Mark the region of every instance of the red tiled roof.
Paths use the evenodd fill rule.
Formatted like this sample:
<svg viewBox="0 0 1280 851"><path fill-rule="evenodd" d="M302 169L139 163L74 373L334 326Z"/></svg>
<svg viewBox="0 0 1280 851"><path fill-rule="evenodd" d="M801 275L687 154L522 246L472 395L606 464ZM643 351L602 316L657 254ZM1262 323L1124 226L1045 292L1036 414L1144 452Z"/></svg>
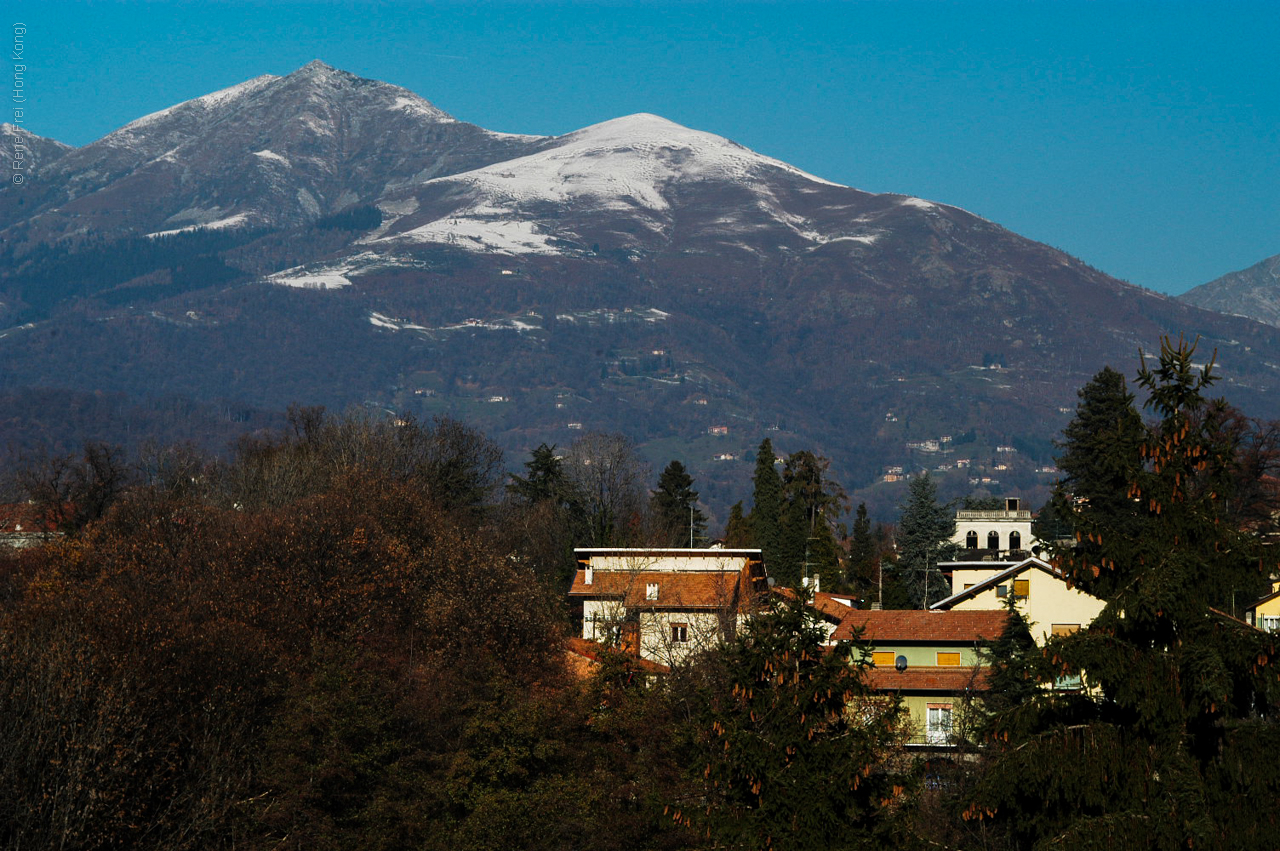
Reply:
<svg viewBox="0 0 1280 851"><path fill-rule="evenodd" d="M600 663L607 650L602 644L582 638L574 637L566 640L566 650L572 670L581 676L589 675ZM665 665L636 657L631 655L627 661L634 669L646 673L668 673L671 669Z"/></svg>
<svg viewBox="0 0 1280 851"><path fill-rule="evenodd" d="M841 621L856 609L856 605L846 605L838 600L843 599L852 599L844 595L836 595L825 592L819 592L814 595L812 606L837 621Z"/></svg>
<svg viewBox="0 0 1280 851"><path fill-rule="evenodd" d="M928 691L961 692L967 689L984 690L988 687L988 672L986 668L961 666L953 667L915 666L899 672L893 667L875 667L867 669L867 684L876 691Z"/></svg>
<svg viewBox="0 0 1280 851"><path fill-rule="evenodd" d="M739 572L605 571L595 570L592 584L586 584L586 571L578 570L568 595L578 597L605 597L622 598L625 606L639 608L683 609L690 608L719 608L745 605L750 594L750 577ZM658 586L657 600L647 600L647 590L650 583Z"/></svg>
<svg viewBox="0 0 1280 851"><path fill-rule="evenodd" d="M55 531L56 527L51 511L29 503L0 504L0 534L26 534L45 533Z"/></svg>
<svg viewBox="0 0 1280 851"><path fill-rule="evenodd" d="M971 642L997 638L1004 629L1007 613L1001 610L941 611L933 610L851 610L832 635L833 640L850 640L855 627L864 627L861 639L874 642Z"/></svg>

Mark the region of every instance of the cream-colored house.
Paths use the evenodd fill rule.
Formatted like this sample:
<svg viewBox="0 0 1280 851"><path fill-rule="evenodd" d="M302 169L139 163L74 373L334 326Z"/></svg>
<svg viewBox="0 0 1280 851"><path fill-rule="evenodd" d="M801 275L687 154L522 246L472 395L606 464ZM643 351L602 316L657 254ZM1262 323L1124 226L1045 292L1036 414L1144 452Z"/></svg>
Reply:
<svg viewBox="0 0 1280 851"><path fill-rule="evenodd" d="M1032 633L1038 644L1043 645L1050 635L1071 633L1089 625L1105 606L1105 602L1070 586L1066 579L1056 568L1035 556L1015 563L957 563L952 565L953 595L932 605L930 609L942 611L1002 610L1008 597L1012 596L1016 605L1031 625Z"/></svg>
<svg viewBox="0 0 1280 851"><path fill-rule="evenodd" d="M951 540L955 545L968 552L981 551L995 555L1013 553L1031 553L1037 542L1032 532L1032 515L1030 511L1022 508L1019 498L1005 498L1005 508L994 510L981 510L959 509L956 515L956 530Z"/></svg>
<svg viewBox="0 0 1280 851"><path fill-rule="evenodd" d="M580 565L568 596L576 607L580 606L582 639L614 645L641 659L669 666L681 661L697 650L709 648L733 636L742 620L754 609L758 596L767 591L767 581L760 549L620 548L583 548L575 550Z"/></svg>

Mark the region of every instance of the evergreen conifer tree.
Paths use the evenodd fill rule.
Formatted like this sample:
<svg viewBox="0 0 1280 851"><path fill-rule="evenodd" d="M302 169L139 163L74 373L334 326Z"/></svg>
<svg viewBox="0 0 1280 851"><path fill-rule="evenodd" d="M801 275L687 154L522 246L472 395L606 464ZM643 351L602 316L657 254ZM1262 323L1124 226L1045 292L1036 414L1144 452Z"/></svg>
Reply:
<svg viewBox="0 0 1280 851"><path fill-rule="evenodd" d="M908 592L915 607L922 608L945 597L950 589L938 568L939 563L954 557L957 548L950 540L955 531L955 516L950 506L937 503L937 484L926 473L911 480L907 500L903 503L897 538L898 552L897 572L899 581Z"/></svg>
<svg viewBox="0 0 1280 851"><path fill-rule="evenodd" d="M761 549L766 567L772 572L780 558L782 493L782 480L775 466L776 459L770 438L765 438L758 449L753 480L753 506L748 518L756 543Z"/></svg>
<svg viewBox="0 0 1280 851"><path fill-rule="evenodd" d="M891 758L898 746L900 706L873 696L865 682L867 653L848 641L826 649L826 631L814 624L802 603L792 601L752 619L737 639L725 648L701 712L695 719L695 746L700 757L693 765L694 799L668 808L677 821L698 829L717 848L811 849L887 847L895 824L894 809L908 781L894 769Z"/></svg>
<svg viewBox="0 0 1280 851"><path fill-rule="evenodd" d="M783 472L780 553L775 573L782 584L794 587L804 578L821 577L823 589L832 590L837 586L840 576L837 546L832 530L835 519L844 508L845 495L841 487L826 476L829 461L807 450L794 453L787 458Z"/></svg>
<svg viewBox="0 0 1280 851"><path fill-rule="evenodd" d="M725 531L725 545L730 548L751 548L757 546L751 525L744 512L742 500L731 507Z"/></svg>
<svg viewBox="0 0 1280 851"><path fill-rule="evenodd" d="M1076 536L1084 546L1063 553L1061 563L1070 578L1091 579L1108 604L1087 631L1049 641L1044 682L1066 675L1082 675L1090 691L1062 698L1047 692L994 720L1001 746L966 816L1002 824L1020 846L1184 848L1280 847L1280 823L1273 805L1280 796L1280 771L1274 759L1260 758L1256 748L1280 744L1276 719L1280 690L1275 672L1280 653L1273 638L1219 612L1231 594L1260 591L1265 573L1275 568L1274 555L1264 561L1259 541L1228 522L1236 445L1222 425L1226 406L1203 397L1213 380L1212 367L1196 368L1194 344L1164 339L1154 365L1143 361L1138 378L1159 421L1148 429L1138 451L1143 461L1105 502L1136 504L1142 534L1131 536L1131 517L1122 512L1113 522L1096 512L1076 513Z"/></svg>
<svg viewBox="0 0 1280 851"><path fill-rule="evenodd" d="M660 475L657 488L651 496L651 506L660 529L665 531L672 544L679 546L696 546L698 542L705 539L706 523L705 515L697 508L698 492L692 489L693 480L679 460L672 460Z"/></svg>
<svg viewBox="0 0 1280 851"><path fill-rule="evenodd" d="M860 502L857 508L849 543L848 566L846 572L846 582L861 596L866 597L876 585L876 565L878 554L875 540L872 535L872 528L865 502Z"/></svg>
<svg viewBox="0 0 1280 851"><path fill-rule="evenodd" d="M1051 498L1051 514L1072 530L1089 528L1102 522L1117 533L1135 537L1141 534L1143 513L1127 491L1142 465L1140 452L1146 431L1122 374L1106 366L1080 390L1076 415L1064 430L1058 465L1064 475ZM1093 576L1084 575L1077 578L1085 590L1094 591ZM1071 549L1096 550L1096 545L1086 538L1078 549L1072 542ZM1051 549L1062 536L1044 539Z"/></svg>

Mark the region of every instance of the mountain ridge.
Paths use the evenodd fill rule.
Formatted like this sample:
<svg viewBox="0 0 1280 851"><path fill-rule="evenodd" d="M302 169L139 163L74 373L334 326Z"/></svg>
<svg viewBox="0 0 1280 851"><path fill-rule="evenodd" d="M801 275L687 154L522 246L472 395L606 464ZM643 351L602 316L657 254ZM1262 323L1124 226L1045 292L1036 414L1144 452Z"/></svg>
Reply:
<svg viewBox="0 0 1280 851"><path fill-rule="evenodd" d="M281 78L265 75L161 111L58 157L36 187L0 190L0 393L38 386L143 399L193 398L208 410L282 410L291 402L463 416L490 432L517 457L542 441L564 445L583 427L626 432L659 464L678 456L704 482L704 495L719 512L746 492L750 451L768 434L783 451L808 447L831 458L836 476L867 499L896 500L895 469L932 469L955 489L1014 490L1033 500L1052 482L1052 439L1069 418L1077 388L1107 363L1126 372L1166 334L1187 333L1218 349L1224 392L1254 415L1280 415L1280 332L1136 288L959 207L899 194L872 193L836 184L712 134L640 112L553 137L495 133L451 117L406 90L313 63ZM136 142L129 160L107 139L127 128Z"/></svg>

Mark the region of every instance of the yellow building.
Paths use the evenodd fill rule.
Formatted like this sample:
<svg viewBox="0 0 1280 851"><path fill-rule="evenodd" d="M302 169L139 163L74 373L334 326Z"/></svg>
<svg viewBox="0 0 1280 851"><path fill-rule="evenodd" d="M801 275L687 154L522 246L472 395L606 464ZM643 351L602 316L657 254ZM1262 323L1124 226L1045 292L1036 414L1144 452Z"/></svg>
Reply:
<svg viewBox="0 0 1280 851"><path fill-rule="evenodd" d="M1105 606L1104 601L1074 588L1056 568L1039 558L1031 557L1015 563L959 563L941 566L952 570L953 595L930 607L938 611L970 611L1003 609L1008 596L1012 596L1016 605L1031 626L1032 633L1038 644L1043 645L1049 636L1074 632L1089 625Z"/></svg>
<svg viewBox="0 0 1280 851"><path fill-rule="evenodd" d="M1280 632L1280 582L1273 582L1271 593L1261 598L1245 610L1245 620L1250 624L1261 630L1268 632Z"/></svg>
<svg viewBox="0 0 1280 851"><path fill-rule="evenodd" d="M872 666L867 673L867 683L876 693L896 696L907 711L910 727L907 738L908 746L936 749L952 748L969 737L965 715L987 690L984 647L1000 635L1008 618L1005 611L853 610L847 613L832 637L836 640L859 640L870 644Z"/></svg>

